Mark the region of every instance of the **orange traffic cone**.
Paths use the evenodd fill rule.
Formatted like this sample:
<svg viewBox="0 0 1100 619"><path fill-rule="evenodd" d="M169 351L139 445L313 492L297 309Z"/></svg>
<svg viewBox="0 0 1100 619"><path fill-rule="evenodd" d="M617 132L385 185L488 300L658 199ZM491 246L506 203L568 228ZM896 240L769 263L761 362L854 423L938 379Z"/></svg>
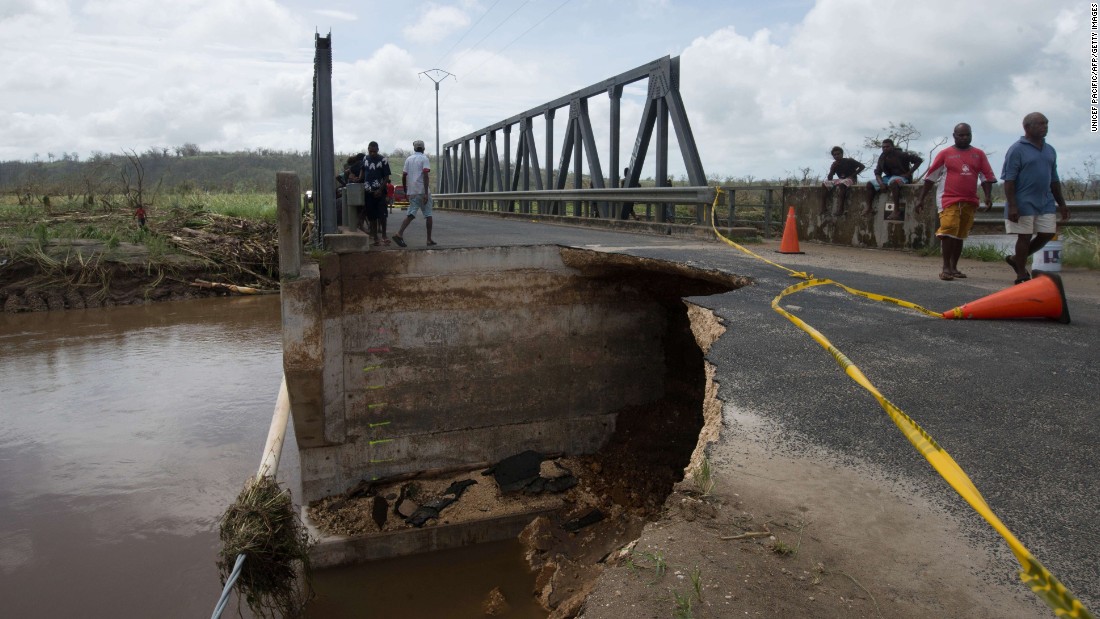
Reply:
<svg viewBox="0 0 1100 619"><path fill-rule="evenodd" d="M1068 325L1070 318L1064 289L1060 276L1054 273L1035 271L1033 279L1000 291L943 313L943 317L949 319L990 319L1049 318Z"/></svg>
<svg viewBox="0 0 1100 619"><path fill-rule="evenodd" d="M803 254L799 248L799 243L795 210L792 205L789 209L784 231L782 237L780 247L776 252L786 254Z"/></svg>

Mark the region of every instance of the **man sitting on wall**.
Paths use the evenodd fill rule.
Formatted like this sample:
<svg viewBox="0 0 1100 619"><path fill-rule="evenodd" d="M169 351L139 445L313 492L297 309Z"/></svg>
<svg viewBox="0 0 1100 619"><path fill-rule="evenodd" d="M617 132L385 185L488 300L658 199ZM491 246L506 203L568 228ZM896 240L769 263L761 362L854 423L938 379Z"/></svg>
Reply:
<svg viewBox="0 0 1100 619"><path fill-rule="evenodd" d="M820 214L824 216L827 212L827 201L834 188L839 195L839 201L836 213L838 217L844 214L848 193L848 189L854 185L857 180L858 174L865 170L865 166L860 162L854 159L844 157L844 150L839 146L834 146L831 150L831 154L834 160L831 166L826 179L822 184L826 189L823 194Z"/></svg>
<svg viewBox="0 0 1100 619"><path fill-rule="evenodd" d="M902 185L912 183L913 174L923 162L922 158L915 154L895 147L893 139L887 138L881 142L882 152L878 159L874 172L875 179L867 184L869 190L867 205L863 213L865 217L874 213L873 202L878 191L889 188L893 206L892 211L884 218L888 220L903 220L903 215L900 208L900 193Z"/></svg>

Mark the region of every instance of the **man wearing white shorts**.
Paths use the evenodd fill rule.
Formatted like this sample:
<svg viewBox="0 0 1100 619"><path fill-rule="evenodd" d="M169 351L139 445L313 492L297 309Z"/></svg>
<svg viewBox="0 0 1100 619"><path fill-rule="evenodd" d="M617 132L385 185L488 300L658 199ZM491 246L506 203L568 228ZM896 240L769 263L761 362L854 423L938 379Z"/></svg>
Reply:
<svg viewBox="0 0 1100 619"><path fill-rule="evenodd" d="M1006 207L1006 233L1017 235L1014 254L1004 259L1016 271L1016 284L1029 280L1030 276L1026 269L1026 258L1041 249L1054 237L1056 230L1055 210L1059 213L1061 222L1069 221L1070 214L1062 194L1057 170L1055 149L1044 141L1048 131L1048 120L1042 113L1032 112L1023 119L1024 135L1007 150L1001 178L1005 181Z"/></svg>
<svg viewBox="0 0 1100 619"><path fill-rule="evenodd" d="M403 237L405 230L414 219L417 211L421 212L425 218L426 232L426 245L431 246L437 245L432 238L433 221L432 216L432 205L430 191L430 171L429 158L424 154L425 144L420 140L413 141L414 153L406 159L403 167L402 184L409 201L407 215L397 234L391 238L401 247L408 246Z"/></svg>

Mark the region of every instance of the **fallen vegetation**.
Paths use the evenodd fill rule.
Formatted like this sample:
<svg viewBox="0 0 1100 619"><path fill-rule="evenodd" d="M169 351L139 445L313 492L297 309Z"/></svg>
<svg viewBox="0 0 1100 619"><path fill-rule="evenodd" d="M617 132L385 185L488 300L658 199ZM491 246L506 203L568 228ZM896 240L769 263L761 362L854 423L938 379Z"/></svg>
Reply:
<svg viewBox="0 0 1100 619"><path fill-rule="evenodd" d="M112 206L122 200L70 201L55 200L40 204L0 203L0 307L9 312L89 308L277 290L278 249L273 196L268 196L270 214L248 217L226 215L210 210L202 194L172 198L166 207L145 206L146 225L141 225L131 210Z"/></svg>

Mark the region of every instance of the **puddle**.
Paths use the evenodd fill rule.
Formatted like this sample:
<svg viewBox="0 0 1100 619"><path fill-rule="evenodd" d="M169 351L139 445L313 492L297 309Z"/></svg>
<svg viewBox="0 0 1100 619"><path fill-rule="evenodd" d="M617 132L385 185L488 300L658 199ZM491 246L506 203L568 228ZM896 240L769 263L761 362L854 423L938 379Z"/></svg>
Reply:
<svg viewBox="0 0 1100 619"><path fill-rule="evenodd" d="M507 602L507 610L492 616L507 619L545 619L549 613L540 607L534 596L535 576L526 563L522 544L516 539L430 553L426 553L315 572L313 578L316 597L306 608L305 617L317 619L363 619L401 617L445 617L449 619L482 619L487 616L483 604L491 592L497 587Z"/></svg>

